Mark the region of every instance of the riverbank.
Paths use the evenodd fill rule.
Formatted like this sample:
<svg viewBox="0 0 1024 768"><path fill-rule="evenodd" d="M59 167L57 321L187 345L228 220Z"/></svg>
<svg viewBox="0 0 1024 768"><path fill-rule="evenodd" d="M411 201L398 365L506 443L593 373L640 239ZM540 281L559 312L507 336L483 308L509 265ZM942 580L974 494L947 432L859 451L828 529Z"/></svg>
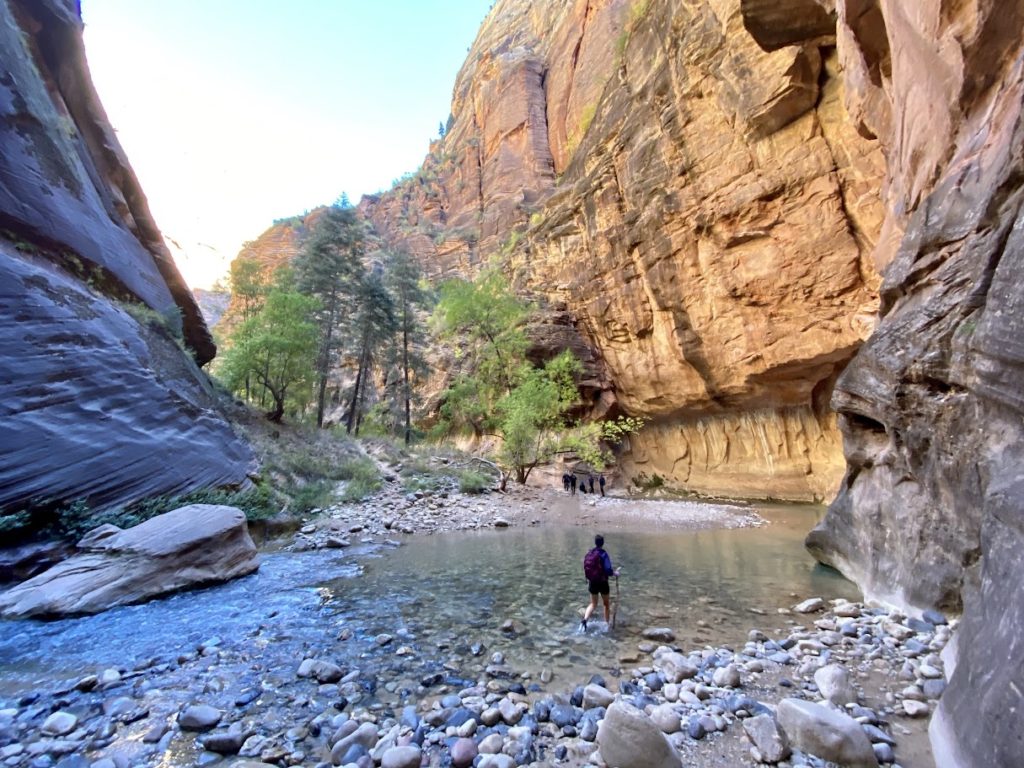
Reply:
<svg viewBox="0 0 1024 768"><path fill-rule="evenodd" d="M570 632L551 645L533 625L498 605L438 592L432 608L425 603L446 579L482 580L481 565L468 565L462 576L439 572L426 590L412 590L420 551L430 550L436 567L492 541L500 552L531 530L547 541L567 527L584 541L593 526L702 525L747 519L753 510L689 510L659 502L637 504L626 523L617 515L632 503L618 499L560 498L556 492L524 490L514 496L402 495L407 508L390 507L393 517L380 519L379 508L328 511L287 546L317 551L270 554L260 575L203 593L183 594L157 605L125 609L121 615L83 619L77 636L50 624L52 649L122 629L139 637L178 620L165 612L175 603L180 614L200 619L190 632L159 636L140 659L138 642L125 638L124 664L99 669L79 661L88 674L18 694L0 714L0 757L11 767L64 765L228 765L239 756L280 766L329 764L362 755L362 765L404 742L416 746L389 756L390 763L417 750L433 766L476 751L501 756L482 758L483 764L583 764L595 759L597 725L611 701L641 705L690 765L754 765L744 724L786 697L819 698L818 667L838 663L861 699L848 713L881 732L868 731L879 745L890 739L903 768L930 768L922 707L902 704L937 694L938 654L949 632L843 600L795 613L784 597L745 614L746 643L701 643L698 622L708 623L726 607L713 599L682 594L704 617L695 621L666 612L663 626L643 624L634 605L621 626L605 634L597 621L585 636ZM443 603L463 603L449 631L431 632ZM768 537L773 525L720 534ZM490 533L501 511L511 531ZM790 765L820 764L799 754L784 761ZM427 535L402 534L402 524ZM526 601L542 599L533 585ZM490 549L478 562L493 563ZM615 541L625 547L625 531Z"/></svg>
<svg viewBox="0 0 1024 768"><path fill-rule="evenodd" d="M290 548L298 551L326 547L344 547L355 541L368 543L394 539L397 535L429 534L535 525L582 526L605 531L642 526L651 530L694 530L747 528L765 525L765 520L751 507L739 504L680 501L649 501L609 495L575 494L515 485L506 493L463 494L454 490L408 491L392 483L365 502L336 504L314 512L298 532Z"/></svg>

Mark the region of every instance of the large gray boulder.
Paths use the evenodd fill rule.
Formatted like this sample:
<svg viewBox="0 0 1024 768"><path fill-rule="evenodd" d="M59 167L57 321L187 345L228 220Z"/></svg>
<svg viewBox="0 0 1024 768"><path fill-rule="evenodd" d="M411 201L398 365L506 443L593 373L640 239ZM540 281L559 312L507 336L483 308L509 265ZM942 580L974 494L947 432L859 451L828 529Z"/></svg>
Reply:
<svg viewBox="0 0 1024 768"><path fill-rule="evenodd" d="M672 746L655 723L639 709L622 701L611 704L598 730L597 740L602 758L609 768L680 768L681 762Z"/></svg>
<svg viewBox="0 0 1024 768"><path fill-rule="evenodd" d="M848 715L818 704L788 697L780 703L777 710L778 723L784 732L790 744L797 749L850 768L877 768L878 763L870 742L859 724Z"/></svg>
<svg viewBox="0 0 1024 768"><path fill-rule="evenodd" d="M137 603L182 589L229 580L255 571L259 566L257 551L248 532L244 512L233 507L197 504L183 507L153 518L135 527L115 532L105 529L103 536L88 536L83 540L84 550L50 569L0 595L0 616L11 618L96 613L118 605Z"/></svg>

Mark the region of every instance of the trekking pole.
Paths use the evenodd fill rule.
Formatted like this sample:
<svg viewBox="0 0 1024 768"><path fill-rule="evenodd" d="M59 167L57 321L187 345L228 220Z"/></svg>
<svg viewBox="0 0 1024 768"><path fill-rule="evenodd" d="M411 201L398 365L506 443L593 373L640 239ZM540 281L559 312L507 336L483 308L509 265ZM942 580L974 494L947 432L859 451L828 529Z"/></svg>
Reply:
<svg viewBox="0 0 1024 768"><path fill-rule="evenodd" d="M619 580L617 575L615 576L616 588L616 597L614 607L612 614L612 619L611 626L614 628L616 624L617 615L617 611L619 606L620 599L619 584Z"/></svg>

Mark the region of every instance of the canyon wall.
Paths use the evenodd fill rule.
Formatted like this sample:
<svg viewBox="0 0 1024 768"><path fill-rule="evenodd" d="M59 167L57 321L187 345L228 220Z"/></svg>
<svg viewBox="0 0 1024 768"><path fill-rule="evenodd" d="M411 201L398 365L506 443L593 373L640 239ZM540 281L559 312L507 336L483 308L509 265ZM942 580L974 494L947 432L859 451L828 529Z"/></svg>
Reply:
<svg viewBox="0 0 1024 768"><path fill-rule="evenodd" d="M89 76L82 41L82 23L73 0L1 0L0 5L0 316L0 421L0 514L83 501L93 508L111 507L154 495L178 493L200 487L246 483L253 455L217 411L210 383L196 365L210 361L216 350L198 307L168 253L141 190L99 102Z"/></svg>
<svg viewBox="0 0 1024 768"><path fill-rule="evenodd" d="M848 467L839 496L808 541L812 553L856 580L869 596L914 610L935 607L964 614L949 666L953 675L931 726L935 756L939 766L1016 766L1024 753L1024 601L1024 471L1021 463L1024 440L1024 301L1020 277L1024 268L1024 3L981 0L966 3L839 0L839 49L847 87L847 105L862 132L877 136L888 160L883 191L887 215L874 261L885 268L878 328L837 381L833 402L843 432Z"/></svg>
<svg viewBox="0 0 1024 768"><path fill-rule="evenodd" d="M860 135L844 109L844 84L838 73L834 15L812 0L796 3L785 16L798 26L778 33L777 15L743 11L739 0L681 3L664 0L500 0L487 18L455 84L449 129L418 172L387 194L364 199L359 206L389 245L411 250L434 276L469 275L494 258L501 261L517 288L541 301L544 317L569 331L546 343L588 348L593 359L586 391L596 415L626 412L649 421L621 458L629 475L660 475L671 483L699 493L812 500L832 497L843 471L840 438L828 402L835 378L872 329L879 281L871 256L885 216L878 193L885 165L877 142ZM766 51L754 35L774 34Z"/></svg>

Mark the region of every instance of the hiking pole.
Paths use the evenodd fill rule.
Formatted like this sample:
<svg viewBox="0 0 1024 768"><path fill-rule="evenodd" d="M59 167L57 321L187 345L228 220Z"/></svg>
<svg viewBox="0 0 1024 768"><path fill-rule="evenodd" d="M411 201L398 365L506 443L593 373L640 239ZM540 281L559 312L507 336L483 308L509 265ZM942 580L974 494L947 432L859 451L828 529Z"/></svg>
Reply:
<svg viewBox="0 0 1024 768"><path fill-rule="evenodd" d="M619 586L619 580L617 575L615 576L616 588L616 596L614 605L612 613L612 617L611 626L614 628L616 624L617 615L617 611L619 606L620 597Z"/></svg>

